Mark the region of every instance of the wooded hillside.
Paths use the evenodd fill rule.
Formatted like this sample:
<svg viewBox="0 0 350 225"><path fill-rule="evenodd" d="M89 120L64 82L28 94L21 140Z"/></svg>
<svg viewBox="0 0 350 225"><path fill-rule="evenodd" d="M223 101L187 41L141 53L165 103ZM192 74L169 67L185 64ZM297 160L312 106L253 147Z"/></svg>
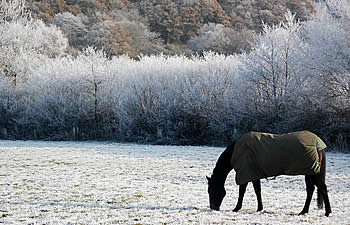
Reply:
<svg viewBox="0 0 350 225"><path fill-rule="evenodd" d="M262 21L270 25L283 21L285 13L289 10L301 20L305 20L309 14L313 12L312 0L268 0L158 0L30 0L26 2L36 18L40 18L49 23L54 24L61 28L68 39L72 50L81 50L91 45L106 51L108 55L114 55L127 54L134 57L140 54L156 54L162 52L167 54L184 53L199 53L210 50L226 54L234 53L249 48L248 42L253 40L254 34L262 32Z"/></svg>

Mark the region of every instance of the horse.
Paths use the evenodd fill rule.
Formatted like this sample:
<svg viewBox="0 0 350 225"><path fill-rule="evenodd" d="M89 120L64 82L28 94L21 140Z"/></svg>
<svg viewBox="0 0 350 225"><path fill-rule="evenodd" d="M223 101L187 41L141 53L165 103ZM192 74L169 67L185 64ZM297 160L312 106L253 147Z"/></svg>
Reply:
<svg viewBox="0 0 350 225"><path fill-rule="evenodd" d="M305 175L305 179L307 195L304 207L298 215L303 215L309 212L310 205L315 186L317 187L317 204L320 209L325 205L325 216L328 217L331 212L331 208L328 196L327 187L325 183L326 169L326 157L325 150L326 146L322 140L314 134L308 131L301 131L284 134L273 134L254 132L250 132L243 135L226 148L219 157L217 161L211 177L206 176L208 183L209 204L212 210L219 210L226 193L224 185L227 177L231 170L234 169L236 173L236 182L239 186L239 196L235 207L232 211L237 212L242 208L243 199L248 183L252 182L257 199L258 204L257 209L258 212L263 210L263 206L261 194L261 184L260 179L282 175Z"/></svg>

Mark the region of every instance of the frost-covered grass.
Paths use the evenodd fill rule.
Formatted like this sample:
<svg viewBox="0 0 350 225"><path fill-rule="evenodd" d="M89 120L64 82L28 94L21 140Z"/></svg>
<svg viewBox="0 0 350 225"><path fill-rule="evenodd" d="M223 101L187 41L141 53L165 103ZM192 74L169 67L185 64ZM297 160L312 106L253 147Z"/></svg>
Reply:
<svg viewBox="0 0 350 225"><path fill-rule="evenodd" d="M255 196L252 186L249 184L242 211L235 213L231 212L237 199L238 189L234 182L234 172L231 173L226 184L227 195L219 212L209 210L205 175L209 175L213 168L217 158L224 148L200 147L158 146L89 142L42 142L0 141L0 223L9 224L297 224L349 224L350 200L350 155L338 153L327 153L327 179L329 194L333 212L329 218L324 217L324 210L316 209L315 194L309 214L302 216L296 215L302 208L306 195L303 176L287 177L282 176L272 181L263 180L262 184L264 211L257 214Z"/></svg>

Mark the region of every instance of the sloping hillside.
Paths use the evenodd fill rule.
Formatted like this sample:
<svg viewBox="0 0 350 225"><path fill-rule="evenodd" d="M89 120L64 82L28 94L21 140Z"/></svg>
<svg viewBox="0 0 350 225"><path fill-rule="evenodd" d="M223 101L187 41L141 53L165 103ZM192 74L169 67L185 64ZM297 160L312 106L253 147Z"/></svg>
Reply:
<svg viewBox="0 0 350 225"><path fill-rule="evenodd" d="M208 31L201 31L204 25L212 23L224 25L226 33L236 33L240 38L232 38L231 42L237 39L242 39L246 42L252 39L251 33L260 33L262 29L262 21L268 24L279 23L284 17L285 13L289 10L296 14L302 20L306 19L308 14L312 12L312 0L262 0L152 0L29 0L27 4L32 11L34 16L38 17L49 23L53 23L60 27L68 37L73 49L81 49L90 45L105 49L111 56L126 53L132 56L142 53L147 54L163 52L170 53L182 52L186 50L199 51L187 43ZM234 53L247 46L243 43L238 46L231 45ZM231 49L225 50L215 49L213 46L208 49L199 49L218 51L229 53ZM217 27L213 27L212 32L225 32ZM112 32L111 29L118 30Z"/></svg>

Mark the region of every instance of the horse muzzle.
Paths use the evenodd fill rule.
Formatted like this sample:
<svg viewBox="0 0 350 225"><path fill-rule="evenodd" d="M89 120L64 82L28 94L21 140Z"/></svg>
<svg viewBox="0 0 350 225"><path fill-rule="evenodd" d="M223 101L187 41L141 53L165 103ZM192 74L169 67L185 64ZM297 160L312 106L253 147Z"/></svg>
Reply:
<svg viewBox="0 0 350 225"><path fill-rule="evenodd" d="M211 206L210 209L212 210L219 211L221 209L219 207L215 207Z"/></svg>

